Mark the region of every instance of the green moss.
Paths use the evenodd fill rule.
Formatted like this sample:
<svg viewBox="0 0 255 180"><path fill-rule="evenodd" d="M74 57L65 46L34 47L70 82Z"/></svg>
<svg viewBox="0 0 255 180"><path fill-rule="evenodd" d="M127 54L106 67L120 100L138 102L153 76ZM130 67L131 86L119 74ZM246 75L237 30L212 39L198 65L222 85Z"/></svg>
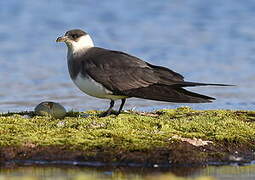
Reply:
<svg viewBox="0 0 255 180"><path fill-rule="evenodd" d="M0 157L0 163L4 164L6 160L24 159L59 160L64 159L73 160L78 159L91 161L135 163L156 164L163 164L202 163L210 161L232 161L236 159L240 159L244 161L253 159L253 155L255 134L255 124L254 122L255 112L249 111L214 110L202 111L193 110L187 107L170 110L162 110L151 113L145 113L129 112L123 113L116 117L115 115L103 118L97 116L102 112L90 111L82 113L78 112L69 112L65 118L60 120L45 116L46 117L35 116L33 112L9 113L0 115L0 146L2 153Z"/></svg>
<svg viewBox="0 0 255 180"><path fill-rule="evenodd" d="M121 114L117 117L113 115L108 117L102 118L95 116L96 111L86 112L93 116L87 117L82 117L85 113L69 112L67 117L63 120L52 119L49 117L40 117L36 116L29 118L23 115L32 114L28 112L20 113L10 113L0 115L0 146L13 146L31 144L38 146L59 145L68 146L75 149L84 150L99 148L114 148L123 149L131 151L136 150L144 150L156 147L164 147L170 144L174 135L185 138L198 138L215 142L243 143L249 145L253 144L255 137L255 124L254 122L255 112L251 111L210 110L206 111L197 111L186 107L173 110L162 110L153 114L143 115L132 112Z"/></svg>

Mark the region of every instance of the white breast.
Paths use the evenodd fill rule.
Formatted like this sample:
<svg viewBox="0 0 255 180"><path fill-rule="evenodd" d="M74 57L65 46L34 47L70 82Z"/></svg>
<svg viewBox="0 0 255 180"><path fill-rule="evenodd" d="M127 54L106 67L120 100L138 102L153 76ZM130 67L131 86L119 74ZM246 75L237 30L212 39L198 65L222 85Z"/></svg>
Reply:
<svg viewBox="0 0 255 180"><path fill-rule="evenodd" d="M78 74L77 78L73 80L77 87L82 91L91 96L97 97L98 98L102 98L115 100L119 99L126 98L125 96L120 96L112 95L113 93L109 90L104 87L100 84L95 81L91 78L87 76L88 77L84 77L80 74Z"/></svg>

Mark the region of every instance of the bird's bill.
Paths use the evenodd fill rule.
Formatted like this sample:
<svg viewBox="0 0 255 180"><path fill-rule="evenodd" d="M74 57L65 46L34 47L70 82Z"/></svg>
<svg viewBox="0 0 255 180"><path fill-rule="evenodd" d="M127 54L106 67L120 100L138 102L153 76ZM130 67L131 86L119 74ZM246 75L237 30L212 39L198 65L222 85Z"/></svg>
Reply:
<svg viewBox="0 0 255 180"><path fill-rule="evenodd" d="M56 40L56 42L65 42L69 39L68 38L67 36L61 36L63 37L58 37Z"/></svg>

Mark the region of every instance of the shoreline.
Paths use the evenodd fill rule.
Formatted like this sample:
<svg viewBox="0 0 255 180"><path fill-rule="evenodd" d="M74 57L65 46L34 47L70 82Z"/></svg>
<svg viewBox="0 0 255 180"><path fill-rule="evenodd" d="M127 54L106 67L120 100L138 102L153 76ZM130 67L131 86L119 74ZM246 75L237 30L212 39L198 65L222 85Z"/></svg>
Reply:
<svg viewBox="0 0 255 180"><path fill-rule="evenodd" d="M113 115L103 118L97 117L98 111L89 111L84 113L74 112L68 112L66 119L53 119L50 117L33 116L32 112L8 113L0 115L0 131L1 135L0 142L0 166L4 167L9 162L20 162L29 160L34 161L46 161L50 162L57 161L74 161L78 163L85 164L88 162L100 164L108 166L123 166L138 165L142 167L165 167L189 165L197 165L239 163L248 163L255 159L255 111L208 110L204 111L193 110L187 107L168 110L161 110L149 113L129 112L123 113L117 117Z"/></svg>

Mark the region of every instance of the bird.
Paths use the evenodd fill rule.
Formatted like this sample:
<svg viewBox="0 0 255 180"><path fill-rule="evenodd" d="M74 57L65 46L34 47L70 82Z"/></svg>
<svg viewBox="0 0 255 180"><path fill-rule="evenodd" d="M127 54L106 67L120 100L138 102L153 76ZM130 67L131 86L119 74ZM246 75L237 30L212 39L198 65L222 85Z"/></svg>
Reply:
<svg viewBox="0 0 255 180"><path fill-rule="evenodd" d="M99 116L104 117L112 114L119 115L122 110L127 98L133 97L159 101L178 103L207 103L212 102L215 98L189 91L183 88L187 87L198 86L207 86L211 85L216 86L231 86L227 84L203 83L185 81L182 75L166 67L154 65L139 58L121 51L111 50L94 46L93 40L88 33L80 29L73 29L66 32L64 36L61 36L56 39L56 42L64 42L67 46L67 61L69 73L72 80L77 87L86 94L97 98L108 99L110 100L110 107ZM112 110L116 100L121 100L121 104L117 112Z"/></svg>

